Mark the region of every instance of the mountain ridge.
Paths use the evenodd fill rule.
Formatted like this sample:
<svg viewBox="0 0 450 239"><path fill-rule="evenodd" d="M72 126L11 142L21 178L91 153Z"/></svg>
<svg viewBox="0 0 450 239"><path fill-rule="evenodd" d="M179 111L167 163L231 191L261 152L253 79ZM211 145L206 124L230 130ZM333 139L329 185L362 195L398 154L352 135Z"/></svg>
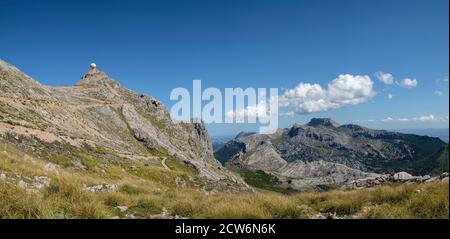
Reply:
<svg viewBox="0 0 450 239"><path fill-rule="evenodd" d="M55 142L72 147L82 147L86 145L93 148L100 147L110 152L109 160L142 160L151 162L159 161L163 158L172 157L188 167L192 167L198 173L199 177L218 184L217 188L228 186L222 181L231 181L238 188L247 186L240 179L227 172L213 156L211 140L206 128L203 123L196 123L176 122L172 120L167 108L158 100L150 96L136 93L123 87L104 72L92 67L83 75L78 83L69 87L54 87L42 85L13 66L0 59L0 91L2 95L0 99L0 135L16 146L43 157L54 149L40 150L37 145L46 143L52 147ZM64 153L72 162L68 163L70 167L83 168L83 163L71 156L69 151Z"/></svg>
<svg viewBox="0 0 450 239"><path fill-rule="evenodd" d="M259 170L276 175L282 183L288 181L291 187L302 190L321 185L340 185L365 178L391 174L402 171L416 175L423 175L430 174L435 176L448 171L448 145L438 138L411 134L405 134L383 130L375 130L353 124L340 125L328 118L322 119L313 118L308 124L295 124L289 128L281 129L270 135L263 135L257 134L240 137L230 141L214 153L216 158L230 168L238 171L247 170Z"/></svg>
<svg viewBox="0 0 450 239"><path fill-rule="evenodd" d="M221 166L213 156L209 135L203 123L172 122L166 106L155 98L128 90L105 74L90 69L74 87L54 87L42 85L6 62L0 61L0 200L0 218L107 218L116 219L155 218L166 219L201 218L374 218L448 218L448 173L435 177L413 177L404 172L389 176L372 174L340 164L334 164L324 160L307 162L299 161L287 162L276 146L289 137L289 129L293 138L305 137L305 128L300 125L286 129L280 129L273 135L243 134L237 139L236 150L246 149L235 158L236 166L245 170L240 177L234 172ZM326 142L333 142L332 127L321 125L316 133L310 125L308 137L312 143L316 137L321 137ZM350 180L348 173L356 179L345 184L345 190L331 190L341 180ZM257 167L274 167L272 172L257 171ZM324 192L298 193L302 190L330 190ZM361 189L372 185L381 186L376 189ZM275 174L278 167L282 168L283 175ZM358 128L354 126L341 128L346 131ZM424 159L424 166L436 169ZM385 181L391 181L395 184L381 185ZM298 180L298 174L309 177ZM438 159L448 162L448 158ZM393 215L392 211L401 213Z"/></svg>

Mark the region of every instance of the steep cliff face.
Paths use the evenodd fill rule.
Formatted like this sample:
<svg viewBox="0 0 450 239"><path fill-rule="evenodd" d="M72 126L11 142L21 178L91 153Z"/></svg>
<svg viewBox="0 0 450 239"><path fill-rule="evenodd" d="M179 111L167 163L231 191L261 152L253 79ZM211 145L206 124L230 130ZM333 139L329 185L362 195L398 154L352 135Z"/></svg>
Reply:
<svg viewBox="0 0 450 239"><path fill-rule="evenodd" d="M199 177L220 186L222 182L233 182L237 188L245 186L240 179L235 177L226 170L214 159L211 141L205 126L201 123L186 123L176 122L172 120L166 107L161 102L150 96L138 94L123 87L103 72L93 66L74 87L51 87L42 85L11 65L0 60L0 136L17 147L43 157L59 151L70 158L69 162L65 162L65 167L83 169L86 165L76 157L72 157L70 152L73 147L82 150L86 148L95 149L104 153L101 157L114 161L144 161L150 164L160 163L169 158L175 159L186 167L194 169ZM70 150L57 150L63 146Z"/></svg>
<svg viewBox="0 0 450 239"><path fill-rule="evenodd" d="M350 181L403 171L416 175L431 174L435 175L448 171L448 158L444 157L448 152L446 143L437 138L370 129L355 125L340 125L330 119L312 119L307 125L296 124L290 128L278 130L274 135L261 135L257 134L235 138L215 153L216 157L222 162L227 162L228 166L242 170L262 170L277 175L281 181L289 181L292 187L300 189L322 185L342 185Z"/></svg>

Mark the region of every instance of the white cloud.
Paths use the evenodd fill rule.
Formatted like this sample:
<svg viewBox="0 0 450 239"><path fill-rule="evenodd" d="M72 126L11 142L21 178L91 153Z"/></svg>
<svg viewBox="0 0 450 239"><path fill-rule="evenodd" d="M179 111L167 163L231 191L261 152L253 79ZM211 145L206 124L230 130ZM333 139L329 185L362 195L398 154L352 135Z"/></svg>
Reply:
<svg viewBox="0 0 450 239"><path fill-rule="evenodd" d="M354 120L351 122L357 123L361 122L362 123L367 123L368 122L369 123L377 121L373 119L369 119L367 120Z"/></svg>
<svg viewBox="0 0 450 239"><path fill-rule="evenodd" d="M279 113L279 116L292 117L294 117L295 113L296 112L290 111L288 112L283 112Z"/></svg>
<svg viewBox="0 0 450 239"><path fill-rule="evenodd" d="M347 74L343 75L340 75L328 84L327 88L323 88L320 84L301 83L295 88L286 90L283 95L279 97L279 103L280 107L289 107L294 108L296 112L305 114L315 112L333 110L341 107L363 103L375 95L373 88L373 83L369 76L352 75Z"/></svg>
<svg viewBox="0 0 450 239"><path fill-rule="evenodd" d="M449 78L450 77L446 76L442 78L439 78L435 80L438 85L442 85L440 84L444 83L448 84L449 82Z"/></svg>
<svg viewBox="0 0 450 239"><path fill-rule="evenodd" d="M393 94L388 94L387 98L388 96L388 99L393 99Z"/></svg>
<svg viewBox="0 0 450 239"><path fill-rule="evenodd" d="M404 79L399 82L396 83L402 87L410 89L416 87L418 85L418 81L415 79L406 78Z"/></svg>
<svg viewBox="0 0 450 239"><path fill-rule="evenodd" d="M424 116L416 117L412 118L412 121L423 121L421 122L429 121L433 121L437 119L433 116L435 115L426 115L428 116Z"/></svg>
<svg viewBox="0 0 450 239"><path fill-rule="evenodd" d="M433 93L438 96L442 96L443 94L443 92L438 90L437 90Z"/></svg>
<svg viewBox="0 0 450 239"><path fill-rule="evenodd" d="M387 118L380 120L383 122L390 122L396 120L390 117L387 117Z"/></svg>
<svg viewBox="0 0 450 239"><path fill-rule="evenodd" d="M246 107L242 109L231 110L225 113L225 117L229 120L232 121L235 119L237 123L245 123L247 119L248 120L251 119L270 120L271 118L271 111L270 107L272 98L267 101L260 101L258 104L254 105L249 105Z"/></svg>
<svg viewBox="0 0 450 239"><path fill-rule="evenodd" d="M429 115L421 116L408 118L404 117L405 118L396 118L388 117L381 120L379 121L384 122L444 122L449 121L449 117L448 116L442 117L435 117L435 116L431 114Z"/></svg>
<svg viewBox="0 0 450 239"><path fill-rule="evenodd" d="M244 109L239 109L235 111L229 111L224 115L230 119L236 118L236 122L241 123L245 122L246 117L251 118L256 118L259 116L264 116L266 112L266 104L263 102L261 102L255 106L249 106Z"/></svg>
<svg viewBox="0 0 450 239"><path fill-rule="evenodd" d="M392 74L388 73L386 73L379 71L380 72L376 72L375 75L378 79L384 83L384 84L389 85L394 83L394 78Z"/></svg>

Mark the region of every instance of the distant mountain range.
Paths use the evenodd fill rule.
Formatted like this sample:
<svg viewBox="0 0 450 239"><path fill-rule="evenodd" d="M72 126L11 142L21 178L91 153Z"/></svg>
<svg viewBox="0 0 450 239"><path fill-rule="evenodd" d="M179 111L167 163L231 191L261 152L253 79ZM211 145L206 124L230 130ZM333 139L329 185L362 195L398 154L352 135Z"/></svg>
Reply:
<svg viewBox="0 0 450 239"><path fill-rule="evenodd" d="M437 137L444 141L448 143L449 141L449 128L430 128L426 129L395 129L394 131L403 133L407 133L420 135L433 137Z"/></svg>
<svg viewBox="0 0 450 239"><path fill-rule="evenodd" d="M392 129L391 131L403 133L420 135L424 136L437 137L444 141L448 143L449 141L449 128L427 128L425 129ZM222 147L229 141L237 137L239 137L243 134L253 134L256 132L241 132L236 135L212 135L211 137L214 151L218 150Z"/></svg>
<svg viewBox="0 0 450 239"><path fill-rule="evenodd" d="M166 106L155 98L126 89L92 64L76 85L67 87L55 87L43 85L9 64L0 60L0 218L171 218L335 218L338 208L358 207L342 214L349 218L360 218L364 208L389 206L387 210L409 208L400 217L414 215L419 218L438 217L448 218L445 208L445 186L448 190L448 174L438 174L448 170L448 145L438 138L369 129L355 125L340 125L330 119L313 119L306 125L297 124L269 135L241 132L236 136L224 137L214 143L219 149L214 152L208 132L203 123L173 121ZM371 187L390 180L396 183L424 183L424 185L388 186L388 190L338 191L322 194L311 193L294 196L276 195L266 190L289 194L304 190L325 190L336 187L347 189ZM410 208L409 204L377 200L402 194L402 202L414 198L418 202L427 193L417 194L416 190L435 192L439 189L436 199L439 204L438 215L435 211L436 200ZM440 175L435 177L414 177L404 172L387 176L383 173L392 173L404 170L414 174ZM338 207L332 204L337 197L343 204ZM352 201L355 195L365 195L357 202ZM431 211L424 217L420 210Z"/></svg>
<svg viewBox="0 0 450 239"><path fill-rule="evenodd" d="M260 170L273 175L293 188L301 190L308 188L320 186L339 186L354 180L402 171L415 175L437 175L448 170L448 145L439 138L379 130L374 130L353 124L341 125L328 118L313 118L309 123L304 125L296 124L289 128L281 129L270 135L252 134L240 134L221 148L215 151L215 157L229 168L241 171L256 171Z"/></svg>
<svg viewBox="0 0 450 239"><path fill-rule="evenodd" d="M211 140L203 123L179 123L172 121L167 109L161 102L150 96L138 94L123 87L93 65L75 86L67 87L52 87L43 85L26 75L10 64L0 61L0 135L4 141L23 151L50 162L61 164L70 169L85 170L88 166L88 162L83 162L81 157L72 152L78 150L90 157L104 159L108 163L126 160L159 163L165 168L165 159L175 160L194 170L199 178L206 183L225 190L247 187L241 179L222 167L216 159L231 169L250 172L259 170L276 176L280 181L296 189L313 188L319 185L339 185L350 181L382 174L403 171L418 175L430 174L435 175L448 170L448 145L438 138L370 129L351 124L341 126L330 119L313 119L306 125L296 124L290 128L280 129L272 135L262 135L251 132L241 132L232 139L225 137L214 142L216 150L213 151Z"/></svg>

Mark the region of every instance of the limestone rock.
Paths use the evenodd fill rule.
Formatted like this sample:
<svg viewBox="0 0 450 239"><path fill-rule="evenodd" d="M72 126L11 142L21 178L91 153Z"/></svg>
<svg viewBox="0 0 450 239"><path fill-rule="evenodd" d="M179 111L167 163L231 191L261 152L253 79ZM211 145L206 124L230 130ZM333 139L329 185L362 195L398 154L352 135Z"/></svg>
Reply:
<svg viewBox="0 0 450 239"><path fill-rule="evenodd" d="M405 172L399 172L397 173L396 173L392 176L394 181L405 181L414 179L415 178L411 175Z"/></svg>
<svg viewBox="0 0 450 239"><path fill-rule="evenodd" d="M117 206L116 208L120 210L118 211L124 212L128 210L128 207L126 206Z"/></svg>
<svg viewBox="0 0 450 239"><path fill-rule="evenodd" d="M50 144L62 153L69 156L71 162L66 162L65 167L70 167L76 170L89 170L87 166L68 150L64 150L61 145L67 145L83 150L86 146L96 149L102 149L98 153L116 155L116 160L143 160L148 157L149 152L166 157L173 157L182 164L195 170L198 177L217 187L226 190L244 189L248 186L238 177L223 168L213 155L212 144L207 130L203 122L177 122L172 119L166 106L158 100L148 95L136 93L122 86L93 64L76 85L71 87L53 87L42 85L13 66L0 60L0 118L0 136L12 135L7 139L17 148L35 153L39 153L45 150L43 143ZM57 169L53 165L47 164L44 169L50 171ZM22 117L16 117L14 112L21 112ZM234 182L234 186L228 186L225 182ZM100 171L106 172L104 168Z"/></svg>
<svg viewBox="0 0 450 239"><path fill-rule="evenodd" d="M98 185L93 185L87 186L89 185L84 185L85 190L96 193L111 192L115 192L118 190L118 186L115 184L96 184Z"/></svg>
<svg viewBox="0 0 450 239"><path fill-rule="evenodd" d="M44 170L49 171L54 171L58 169L59 167L58 165L51 163L46 163L44 166Z"/></svg>
<svg viewBox="0 0 450 239"><path fill-rule="evenodd" d="M443 169L430 167L425 169L421 163L424 160L431 161L440 160L448 154L448 147L446 143L437 138L370 129L353 124L341 125L328 118L315 118L306 124L294 124L291 128L280 129L272 134L241 134L214 152L217 159L229 167L239 170L261 170L276 176L282 181L287 181L290 187L300 190L309 190L317 188L350 187L370 187L394 181L411 183L431 180L429 174ZM392 178L386 178L393 173ZM413 176L410 174L426 176Z"/></svg>

